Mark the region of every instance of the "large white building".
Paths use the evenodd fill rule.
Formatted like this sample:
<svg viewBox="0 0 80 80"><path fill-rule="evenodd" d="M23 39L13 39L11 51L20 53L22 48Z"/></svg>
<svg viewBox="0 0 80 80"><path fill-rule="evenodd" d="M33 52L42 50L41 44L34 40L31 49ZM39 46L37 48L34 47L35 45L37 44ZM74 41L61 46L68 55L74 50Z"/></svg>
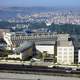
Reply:
<svg viewBox="0 0 80 80"><path fill-rule="evenodd" d="M62 64L70 64L74 63L74 47L72 43L72 41L62 40L61 41L57 41L57 63Z"/></svg>
<svg viewBox="0 0 80 80"><path fill-rule="evenodd" d="M39 41L44 41L49 40L47 41L52 40L55 38L56 38L56 33L49 32L51 33L43 32L38 32L32 33L18 32L14 32L12 33L11 34L11 40L13 45L15 46L16 45L20 45L18 44L22 43L27 40L28 41L36 42Z"/></svg>
<svg viewBox="0 0 80 80"><path fill-rule="evenodd" d="M36 47L36 51L37 50L42 53L46 52L47 54L52 55L54 54L55 45L55 41L38 41L40 42L35 42Z"/></svg>

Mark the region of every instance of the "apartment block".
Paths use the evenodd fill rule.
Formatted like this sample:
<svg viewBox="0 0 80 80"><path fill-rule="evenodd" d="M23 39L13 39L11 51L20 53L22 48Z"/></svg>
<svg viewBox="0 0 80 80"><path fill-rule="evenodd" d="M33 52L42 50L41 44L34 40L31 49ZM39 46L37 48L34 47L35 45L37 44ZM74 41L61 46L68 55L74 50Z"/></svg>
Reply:
<svg viewBox="0 0 80 80"><path fill-rule="evenodd" d="M57 41L57 63L62 64L73 64L74 62L74 47L72 41L68 41L64 40L62 41Z"/></svg>

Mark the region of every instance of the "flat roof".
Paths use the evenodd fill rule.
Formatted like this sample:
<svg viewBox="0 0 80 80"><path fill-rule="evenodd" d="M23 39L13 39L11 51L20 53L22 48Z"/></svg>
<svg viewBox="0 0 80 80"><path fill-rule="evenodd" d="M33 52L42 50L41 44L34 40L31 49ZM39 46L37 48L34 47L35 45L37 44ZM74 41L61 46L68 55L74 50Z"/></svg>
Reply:
<svg viewBox="0 0 80 80"><path fill-rule="evenodd" d="M73 45L72 41L67 41L63 40L61 41L57 41L57 46L67 47L72 46L73 46Z"/></svg>
<svg viewBox="0 0 80 80"><path fill-rule="evenodd" d="M34 43L37 45L55 45L56 41L39 41Z"/></svg>

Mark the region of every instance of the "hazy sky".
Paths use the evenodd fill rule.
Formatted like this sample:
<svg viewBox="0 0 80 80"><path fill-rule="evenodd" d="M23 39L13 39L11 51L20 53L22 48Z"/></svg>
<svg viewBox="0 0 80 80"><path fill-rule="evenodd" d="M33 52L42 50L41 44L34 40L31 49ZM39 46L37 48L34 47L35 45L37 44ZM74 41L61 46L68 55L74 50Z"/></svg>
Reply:
<svg viewBox="0 0 80 80"><path fill-rule="evenodd" d="M0 6L57 6L55 7L59 6L57 7L61 6L65 6L69 7L67 6L76 7L80 7L80 0L0 0Z"/></svg>

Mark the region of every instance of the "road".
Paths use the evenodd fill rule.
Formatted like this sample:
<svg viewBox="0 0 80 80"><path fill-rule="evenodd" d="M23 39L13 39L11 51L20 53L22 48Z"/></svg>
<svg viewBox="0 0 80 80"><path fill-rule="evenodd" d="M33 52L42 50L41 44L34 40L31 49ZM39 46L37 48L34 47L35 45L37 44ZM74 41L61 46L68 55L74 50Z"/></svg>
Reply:
<svg viewBox="0 0 80 80"><path fill-rule="evenodd" d="M22 74L8 73L1 73L0 71L0 80L80 80L80 78L70 77L66 77L54 76L40 75L26 74Z"/></svg>

